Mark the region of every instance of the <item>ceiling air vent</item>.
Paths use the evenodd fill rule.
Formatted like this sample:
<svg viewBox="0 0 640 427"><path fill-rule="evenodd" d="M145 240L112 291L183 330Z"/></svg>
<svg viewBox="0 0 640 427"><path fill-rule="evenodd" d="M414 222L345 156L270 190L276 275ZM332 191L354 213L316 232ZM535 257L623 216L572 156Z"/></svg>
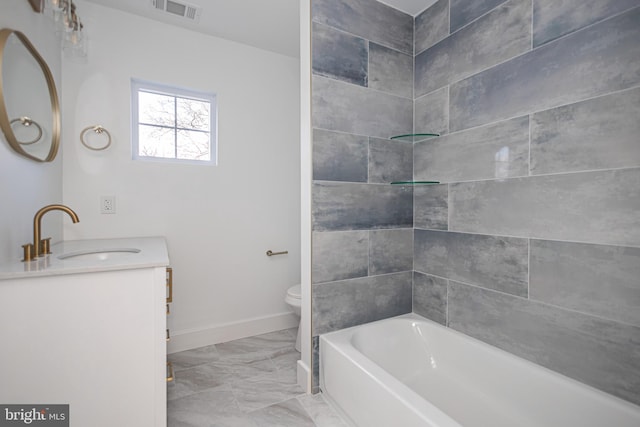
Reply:
<svg viewBox="0 0 640 427"><path fill-rule="evenodd" d="M172 15L182 17L191 20L196 21L200 18L201 7L196 6L179 1L167 0L151 0L153 6L156 10L165 12Z"/></svg>

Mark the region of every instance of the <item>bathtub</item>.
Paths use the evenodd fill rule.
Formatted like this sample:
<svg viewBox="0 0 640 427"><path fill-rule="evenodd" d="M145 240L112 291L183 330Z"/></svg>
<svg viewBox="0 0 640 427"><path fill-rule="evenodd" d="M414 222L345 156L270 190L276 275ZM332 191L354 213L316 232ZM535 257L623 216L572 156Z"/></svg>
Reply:
<svg viewBox="0 0 640 427"><path fill-rule="evenodd" d="M434 427L636 427L640 426L640 407L590 387L414 314L400 316L326 334L320 336L320 387L325 397L353 425L363 427L409 427L413 426Z"/></svg>

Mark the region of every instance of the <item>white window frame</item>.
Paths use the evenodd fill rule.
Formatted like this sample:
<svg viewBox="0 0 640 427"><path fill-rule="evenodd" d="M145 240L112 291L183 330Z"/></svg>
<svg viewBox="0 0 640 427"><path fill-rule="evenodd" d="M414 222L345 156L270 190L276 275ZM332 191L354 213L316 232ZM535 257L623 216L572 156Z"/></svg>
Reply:
<svg viewBox="0 0 640 427"><path fill-rule="evenodd" d="M167 163L192 164L217 166L218 155L217 154L218 143L217 130L217 97L215 93L194 90L132 78L131 81L131 121L132 143L132 158L136 160ZM170 158L165 157L145 156L139 154L139 99L138 95L140 91L149 92L179 98L184 98L207 102L210 104L210 160L205 160Z"/></svg>

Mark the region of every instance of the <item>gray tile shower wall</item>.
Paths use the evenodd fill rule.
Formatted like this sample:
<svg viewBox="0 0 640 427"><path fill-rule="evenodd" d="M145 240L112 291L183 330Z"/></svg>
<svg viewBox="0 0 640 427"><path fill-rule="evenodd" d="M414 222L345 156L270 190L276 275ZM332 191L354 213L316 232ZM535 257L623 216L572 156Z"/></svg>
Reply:
<svg viewBox="0 0 640 427"><path fill-rule="evenodd" d="M527 274L528 243L526 239L510 237L492 236L417 229L414 236L414 269L419 272L473 284L515 295L526 297L528 293Z"/></svg>
<svg viewBox="0 0 640 427"><path fill-rule="evenodd" d="M414 53L418 53L423 51L445 38L449 36L449 0L438 0L437 2L415 18L414 29L414 39L415 37Z"/></svg>
<svg viewBox="0 0 640 427"><path fill-rule="evenodd" d="M327 282L412 270L413 262L413 231L410 227L406 229L362 230L352 231L313 232L313 252L314 256L313 273L313 283Z"/></svg>
<svg viewBox="0 0 640 427"><path fill-rule="evenodd" d="M538 240L531 240L530 265L531 278L530 283L530 299L606 318L640 327L640 262L640 248Z"/></svg>
<svg viewBox="0 0 640 427"><path fill-rule="evenodd" d="M312 79L312 124L314 128L324 129L360 135L384 138L412 131L412 111L413 103L411 99L400 97L357 85L351 84L341 81L314 75Z"/></svg>
<svg viewBox="0 0 640 427"><path fill-rule="evenodd" d="M548 43L513 59L452 84L450 88L450 130L460 130L491 122L560 106L640 85L640 9L636 8L630 11L575 32L552 43ZM420 78L416 70L416 81Z"/></svg>
<svg viewBox="0 0 640 427"><path fill-rule="evenodd" d="M375 89L402 97L411 99L413 95L413 56L370 42L369 45L369 87Z"/></svg>
<svg viewBox="0 0 640 427"><path fill-rule="evenodd" d="M507 0L476 0L472 1L464 0L450 0L451 32L454 32L505 2Z"/></svg>
<svg viewBox="0 0 640 427"><path fill-rule="evenodd" d="M541 45L608 17L632 8L638 6L637 0L535 0L534 5L533 38L534 48Z"/></svg>
<svg viewBox="0 0 640 427"><path fill-rule="evenodd" d="M414 101L414 126L417 131L428 133L447 134L449 130L449 98L448 87L446 86L420 97Z"/></svg>
<svg viewBox="0 0 640 427"><path fill-rule="evenodd" d="M413 54L413 21L412 17L380 2L373 0L311 0L311 7L312 21L324 24L374 42L408 54Z"/></svg>
<svg viewBox="0 0 640 427"><path fill-rule="evenodd" d="M640 245L640 169L635 168L577 173L547 175L521 178L454 183L450 185L449 224L450 230L490 234L497 234L585 242L630 245Z"/></svg>
<svg viewBox="0 0 640 427"><path fill-rule="evenodd" d="M369 149L368 138L364 136L339 133L318 129L313 129L313 180L320 180L356 182L368 182L368 155Z"/></svg>
<svg viewBox="0 0 640 427"><path fill-rule="evenodd" d="M412 203L413 195L411 189L382 184L345 183L325 181L317 181L313 186L312 226L314 231L356 230L390 228L404 228L413 226L413 208Z"/></svg>
<svg viewBox="0 0 640 427"><path fill-rule="evenodd" d="M356 231L314 232L312 238L313 267L312 278L314 283L327 282L367 276L369 268L369 231Z"/></svg>
<svg viewBox="0 0 640 427"><path fill-rule="evenodd" d="M441 324L446 325L447 317L448 280L443 278L429 275L415 271L413 273L413 312L432 320Z"/></svg>
<svg viewBox="0 0 640 427"><path fill-rule="evenodd" d="M441 1L416 18L415 128L428 128L431 119L434 127L447 130L448 135L414 145L414 180L440 179L443 185L414 188L414 248L413 311L496 346L636 404L640 404L640 178L640 6L637 1L521 0L449 1L445 12ZM442 27L450 16L450 35L433 37L422 29ZM467 54L475 36L490 38L472 54ZM497 34L496 29L513 34L508 41Z"/></svg>
<svg viewBox="0 0 640 427"><path fill-rule="evenodd" d="M374 230L370 231L369 269L371 275L376 275L396 272L409 271L413 268L413 229L388 229L386 230Z"/></svg>
<svg viewBox="0 0 640 427"><path fill-rule="evenodd" d="M413 156L413 147L412 143L370 138L369 151L369 182L388 184L394 181L410 181L412 178Z"/></svg>
<svg viewBox="0 0 640 427"><path fill-rule="evenodd" d="M525 116L465 131L457 132L438 138L423 141L415 144L414 151L415 180L437 180L443 182L450 182L522 176L528 175L529 167L529 118ZM463 163L464 168L450 166Z"/></svg>
<svg viewBox="0 0 640 427"><path fill-rule="evenodd" d="M414 189L414 227L422 229L444 230L448 230L448 185L439 185L417 186Z"/></svg>
<svg viewBox="0 0 640 427"><path fill-rule="evenodd" d="M313 138L312 237L312 334L314 346L313 387L318 387L317 342L318 334L412 311L413 225L413 191L411 187L392 186L389 182L412 180L413 144L388 140L391 136L413 132L413 18L375 0L312 0L312 116Z"/></svg>
<svg viewBox="0 0 640 427"><path fill-rule="evenodd" d="M529 360L632 402L638 402L638 391L640 387L640 327L621 323L501 293L450 281L448 301L448 326Z"/></svg>
<svg viewBox="0 0 640 427"><path fill-rule="evenodd" d="M631 117L640 117L640 87L533 114L531 128L531 173L535 174L633 167L640 164L640 120L632 120Z"/></svg>
<svg viewBox="0 0 640 427"><path fill-rule="evenodd" d="M368 68L369 48L366 40L334 29L318 23L312 23L313 41L312 63L315 74L337 79L363 86L367 86L368 78Z"/></svg>
<svg viewBox="0 0 640 427"><path fill-rule="evenodd" d="M412 308L412 271L404 272L331 282L314 285L314 297L312 303L312 313L313 333L316 335L410 312Z"/></svg>
<svg viewBox="0 0 640 427"><path fill-rule="evenodd" d="M375 0L312 0L313 79L312 96L313 150L313 300L314 386L318 388L317 334L412 311L634 403L640 404L640 249L640 65L640 5L634 0L478 0L441 0L413 19ZM442 133L442 137L411 144L387 140L392 135L414 131ZM388 180L442 180L435 186L389 186Z"/></svg>
<svg viewBox="0 0 640 427"><path fill-rule="evenodd" d="M444 39L423 52L418 54L415 59L415 95L418 97L453 82L460 80L477 72L527 51L531 48L531 0L511 0L497 8L479 20Z"/></svg>

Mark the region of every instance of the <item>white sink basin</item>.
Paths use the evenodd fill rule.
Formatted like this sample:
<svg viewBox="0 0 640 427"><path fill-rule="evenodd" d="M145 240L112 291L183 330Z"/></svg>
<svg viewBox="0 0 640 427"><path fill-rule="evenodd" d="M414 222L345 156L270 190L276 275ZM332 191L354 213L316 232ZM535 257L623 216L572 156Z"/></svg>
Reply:
<svg viewBox="0 0 640 427"><path fill-rule="evenodd" d="M96 261L107 261L130 257L134 254L138 254L142 250L135 248L110 248L106 249L92 249L66 253L58 256L57 258L61 260L73 260Z"/></svg>

